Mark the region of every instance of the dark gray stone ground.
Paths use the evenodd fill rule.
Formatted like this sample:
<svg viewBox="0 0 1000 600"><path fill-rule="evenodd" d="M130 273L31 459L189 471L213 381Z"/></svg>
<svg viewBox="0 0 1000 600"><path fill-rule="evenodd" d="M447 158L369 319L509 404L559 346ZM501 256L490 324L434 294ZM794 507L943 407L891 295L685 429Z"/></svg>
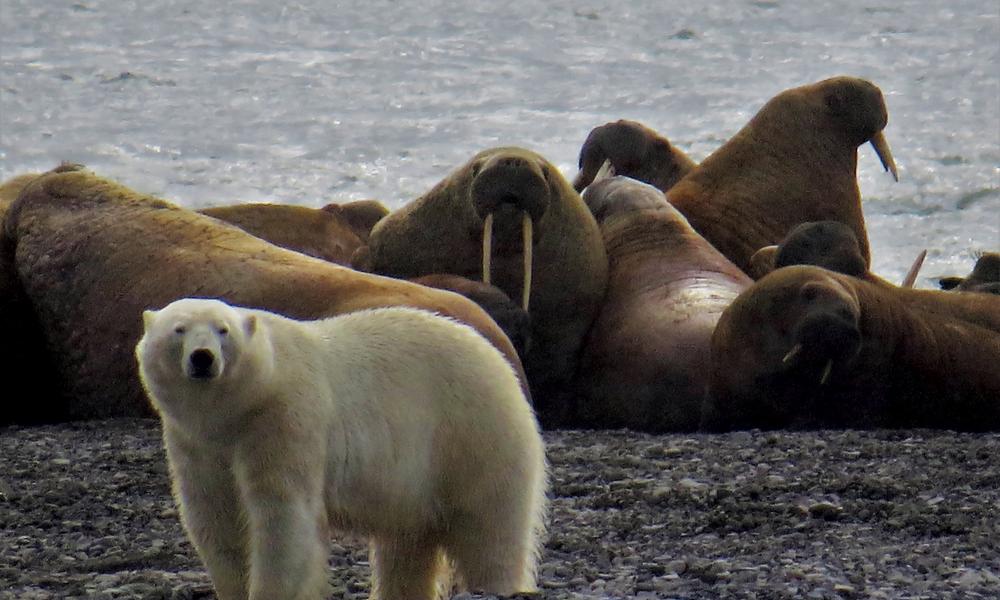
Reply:
<svg viewBox="0 0 1000 600"><path fill-rule="evenodd" d="M1000 435L923 431L746 432L721 435L647 435L624 432L546 432L552 480L550 530L540 570L540 598L1000 598ZM0 598L184 599L213 597L207 575L184 536L172 501L156 420L113 420L69 425L0 428ZM368 591L367 551L361 542L338 540L331 544L331 577L337 598L366 598Z"/></svg>

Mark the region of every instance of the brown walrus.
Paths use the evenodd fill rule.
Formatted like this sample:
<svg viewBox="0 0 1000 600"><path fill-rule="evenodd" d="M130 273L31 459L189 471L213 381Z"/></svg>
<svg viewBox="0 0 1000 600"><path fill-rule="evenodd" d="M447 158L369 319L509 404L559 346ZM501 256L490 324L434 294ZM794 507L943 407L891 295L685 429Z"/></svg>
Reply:
<svg viewBox="0 0 1000 600"><path fill-rule="evenodd" d="M753 279L758 279L777 268L793 265L813 265L885 285L894 285L870 271L859 242L852 229L846 225L837 221L803 222L793 228L778 245L767 246L759 250L751 257L748 273ZM901 283L901 287L912 287L926 255L926 249L918 256Z"/></svg>
<svg viewBox="0 0 1000 600"><path fill-rule="evenodd" d="M17 197L23 189L33 180L41 174L38 173L25 173L6 180L0 184L0 219L9 206Z"/></svg>
<svg viewBox="0 0 1000 600"><path fill-rule="evenodd" d="M574 373L582 341L600 305L607 279L607 258L596 222L578 195L553 165L536 153L525 149L508 147L483 150L420 197L386 216L373 228L367 249L354 266L382 274L406 279L432 273L451 273L474 279L483 276L528 310L531 317L531 344L524 360L539 416L548 427L560 423L565 405L557 396Z"/></svg>
<svg viewBox="0 0 1000 600"><path fill-rule="evenodd" d="M362 241L367 244L371 230L378 221L389 213L389 209L380 201L373 199L367 199L341 203L331 203L324 206L323 210L335 214L344 219Z"/></svg>
<svg viewBox="0 0 1000 600"><path fill-rule="evenodd" d="M741 269L748 271L751 256L762 247L779 243L794 226L805 221L835 220L850 226L859 241L866 266L870 263L870 251L862 211L856 173L858 145L871 141L886 168L896 177L896 168L882 130L887 122L887 112L880 89L866 80L849 77L837 77L782 92L768 102L732 139L715 151L667 192L668 200L687 217L692 226Z"/></svg>
<svg viewBox="0 0 1000 600"><path fill-rule="evenodd" d="M0 341L0 376L8 383L5 401L0 404L0 424L15 422L20 423L33 423L40 420L35 411L39 403L35 399L52 398L57 391L50 377L52 368L37 319L20 283L14 261L13 252L6 248L0 235ZM9 179L0 184L0 224L19 193L41 173L26 173ZM17 381L19 377L33 372L42 373L41 377L25 377L31 397L18 398L16 390L10 382Z"/></svg>
<svg viewBox="0 0 1000 600"><path fill-rule="evenodd" d="M619 120L595 128L589 133L581 149L579 157L579 172L572 185L579 193L592 182L604 162L608 160L617 175L629 177L652 185L665 192L695 167L696 163L683 152L675 147L664 137L640 123L628 120Z"/></svg>
<svg viewBox="0 0 1000 600"><path fill-rule="evenodd" d="M991 293L1000 296L1000 253L985 252L979 256L971 273L966 277L951 276L942 278L938 281L942 289L967 292Z"/></svg>
<svg viewBox="0 0 1000 600"><path fill-rule="evenodd" d="M624 428L653 432L697 430L708 385L709 341L720 314L752 281L697 233L657 188L623 176L593 182L582 196L600 224L609 258L608 290L601 309L587 337L577 376L577 416L585 427Z"/></svg>
<svg viewBox="0 0 1000 600"><path fill-rule="evenodd" d="M262 203L241 204L211 207L199 210L201 213L230 223L245 231L279 246L342 265L349 265L354 252L367 241L368 230L364 229L364 220L345 216L342 205L331 204L320 210L303 206Z"/></svg>
<svg viewBox="0 0 1000 600"><path fill-rule="evenodd" d="M412 283L361 273L278 247L223 222L136 192L82 170L45 174L28 185L8 211L0 240L5 260L10 260L37 319L55 372L5 373L8 381L48 378L59 383L59 402L39 407L47 420L92 418L151 414L138 380L132 349L141 334L143 309L159 308L176 299L189 296L219 298L233 304L272 311L297 319L313 319L376 306L406 305L440 312L472 325L501 350L523 378L520 362L509 340L481 308L457 294Z"/></svg>
<svg viewBox="0 0 1000 600"><path fill-rule="evenodd" d="M530 343L530 318L527 312L511 300L504 292L494 285L456 275L437 273L418 277L410 280L416 283L461 294L479 305L499 325L513 345L519 356L523 357Z"/></svg>
<svg viewBox="0 0 1000 600"><path fill-rule="evenodd" d="M926 427L976 431L1000 429L1000 330L984 327L951 313L961 296L939 291L922 291L882 286L813 266L789 266L765 276L739 296L722 315L712 339L711 392L702 423L707 430L724 430L748 428L823 427L877 428L884 427ZM978 303L980 311L1000 316L1000 298L984 294L968 294L964 300ZM910 298L924 295L919 306ZM926 310L937 299L936 310Z"/></svg>

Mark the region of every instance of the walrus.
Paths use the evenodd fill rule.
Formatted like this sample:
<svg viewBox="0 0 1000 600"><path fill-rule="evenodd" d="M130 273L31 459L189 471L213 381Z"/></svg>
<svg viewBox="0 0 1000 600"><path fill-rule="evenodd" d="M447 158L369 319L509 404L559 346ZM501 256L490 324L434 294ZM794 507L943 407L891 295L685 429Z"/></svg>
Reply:
<svg viewBox="0 0 1000 600"><path fill-rule="evenodd" d="M350 258L362 242L346 223L330 212L303 206L262 203L248 203L235 205L218 206L201 209L201 213L232 224L249 233L279 246L342 265L349 264Z"/></svg>
<svg viewBox="0 0 1000 600"><path fill-rule="evenodd" d="M0 219L2 216L24 188L33 180L41 174L39 173L26 173L9 178L0 184Z"/></svg>
<svg viewBox="0 0 1000 600"><path fill-rule="evenodd" d="M841 222L828 220L802 223L792 228L779 245L765 246L751 256L748 273L754 280L759 279L774 269L797 264L814 265L884 285L894 285L870 271L859 242L853 230ZM901 283L901 287L912 287L926 256L925 249L916 258Z"/></svg>
<svg viewBox="0 0 1000 600"><path fill-rule="evenodd" d="M371 230L378 221L389 213L389 209L380 201L373 199L365 199L342 203L330 203L322 207L322 210L338 215L349 225L362 242L367 243Z"/></svg>
<svg viewBox="0 0 1000 600"><path fill-rule="evenodd" d="M693 227L741 269L748 272L751 255L762 247L779 243L794 226L805 221L835 220L852 228L859 242L866 266L870 264L870 252L857 183L857 147L870 141L888 172L899 178L889 146L882 131L887 122L887 111L880 89L866 80L850 77L837 77L782 92L764 105L746 126L667 191L668 200L686 216Z"/></svg>
<svg viewBox="0 0 1000 600"><path fill-rule="evenodd" d="M950 312L958 295L940 291L922 291L882 286L814 266L791 266L773 271L745 291L724 312L713 335L710 395L703 417L703 427L713 431L752 428L901 428L924 427L971 431L1000 430L1000 330L987 328ZM1000 297L970 293L983 311L1000 316ZM941 301L934 310L927 310L932 301L928 294ZM924 295L922 306L910 301L914 295Z"/></svg>
<svg viewBox="0 0 1000 600"><path fill-rule="evenodd" d="M40 326L18 278L12 250L7 248L0 235L0 341L0 375L9 385L23 374L34 372L46 373L46 376L25 379L30 387L30 397L17 398L12 386L4 402L0 404L0 425L14 422L28 424L38 423L40 419L36 412L38 404L34 398L52 398L56 391L50 376L52 365L45 346ZM25 173L6 180L0 185L0 223L22 190L42 173Z"/></svg>
<svg viewBox="0 0 1000 600"><path fill-rule="evenodd" d="M953 276L939 278L940 289L967 292L991 293L1000 296L1000 253L984 252L978 258L971 273L967 277Z"/></svg>
<svg viewBox="0 0 1000 600"><path fill-rule="evenodd" d="M625 428L653 432L697 430L708 385L709 345L717 320L725 309L752 281L699 235L656 187L620 175L591 183L582 196L600 225L609 259L608 289L602 306L586 340L576 380L578 392L577 416L584 427Z"/></svg>
<svg viewBox="0 0 1000 600"><path fill-rule="evenodd" d="M524 361L541 421L550 428L562 420L566 406L560 398L575 369L582 341L601 303L607 279L607 256L596 222L578 195L555 166L536 153L523 148L503 147L483 150L434 186L431 190L381 219L373 228L367 248L360 248L361 258L353 266L392 277L410 278L433 273L449 273L494 284L529 312L531 319L531 344Z"/></svg>
<svg viewBox="0 0 1000 600"><path fill-rule="evenodd" d="M657 132L636 121L620 120L596 127L588 134L579 154L579 172L572 185L579 193L590 184L605 161L609 161L616 174L629 177L652 185L665 192L695 167L696 163Z"/></svg>
<svg viewBox="0 0 1000 600"><path fill-rule="evenodd" d="M439 273L417 277L409 280L416 283L461 294L483 308L504 332L513 345L519 356L524 356L530 342L530 318L527 312L515 303L499 288L494 285L456 275Z"/></svg>
<svg viewBox="0 0 1000 600"><path fill-rule="evenodd" d="M142 310L160 308L180 297L216 297L232 304L272 311L296 319L314 319L372 307L404 305L442 313L475 327L505 355L525 382L519 358L509 340L487 314L472 302L457 294L403 281L362 273L273 245L224 222L137 192L85 171L77 169L46 174L32 181L9 209L2 228L3 259L11 262L40 327L54 372L6 373L9 381L55 379L59 387L58 400L38 408L50 420L152 415L137 379L135 360L129 356L142 331Z"/></svg>

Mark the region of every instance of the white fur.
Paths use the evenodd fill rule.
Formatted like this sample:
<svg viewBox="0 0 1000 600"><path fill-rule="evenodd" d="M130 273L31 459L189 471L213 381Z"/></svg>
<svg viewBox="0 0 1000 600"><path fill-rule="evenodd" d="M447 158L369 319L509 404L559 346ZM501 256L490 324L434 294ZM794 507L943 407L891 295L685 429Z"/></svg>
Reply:
<svg viewBox="0 0 1000 600"><path fill-rule="evenodd" d="M372 547L373 598L408 600L433 598L446 582L449 563L458 576L457 586L500 595L535 589L535 569L543 525L547 479L543 445L536 420L513 370L501 354L472 328L429 312L400 307L369 310L306 323L262 311L233 307L217 300L183 299L144 315L145 333L136 348L141 379L162 421L165 447L183 525L207 567L220 599L317 599L326 597L329 529L368 535ZM194 379L193 353L212 353L212 365Z"/></svg>

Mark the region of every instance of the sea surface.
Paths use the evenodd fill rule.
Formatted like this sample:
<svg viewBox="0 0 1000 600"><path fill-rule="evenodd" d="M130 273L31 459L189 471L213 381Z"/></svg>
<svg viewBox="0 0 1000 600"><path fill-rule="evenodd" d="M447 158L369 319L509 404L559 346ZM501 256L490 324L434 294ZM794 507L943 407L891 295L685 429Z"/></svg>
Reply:
<svg viewBox="0 0 1000 600"><path fill-rule="evenodd" d="M619 0L530 0L446 2L364 1L0 0L0 178L51 168L61 161L81 162L99 174L191 208L258 200L305 205L374 197L394 208L420 195L479 150L498 145L519 145L540 152L572 178L580 146L592 127L620 118L636 119L657 130L700 161L744 125L767 100L783 90L839 74L865 77L882 88L891 114L886 132L901 173L898 184L884 171L870 146L859 148L859 176L876 272L897 281L920 250L930 251L918 287L934 287L937 275L969 272L976 252L1000 247L1000 1L842 0L838 2Z"/></svg>

